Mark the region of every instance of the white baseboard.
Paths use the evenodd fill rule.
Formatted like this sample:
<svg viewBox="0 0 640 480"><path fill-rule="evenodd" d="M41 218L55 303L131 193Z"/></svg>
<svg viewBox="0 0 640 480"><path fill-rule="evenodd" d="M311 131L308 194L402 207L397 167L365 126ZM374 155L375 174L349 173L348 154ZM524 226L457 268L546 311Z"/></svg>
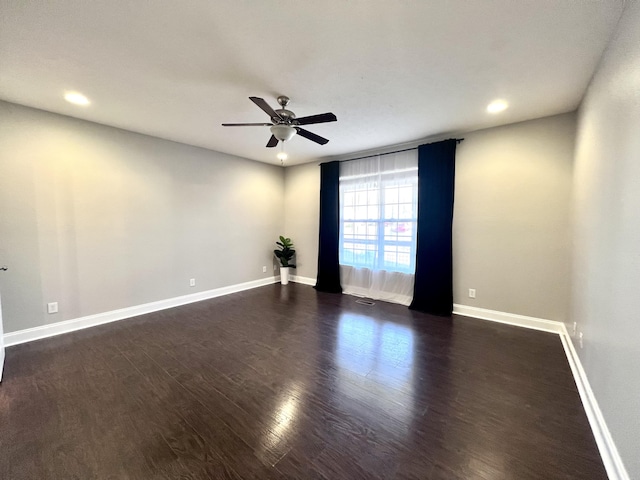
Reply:
<svg viewBox="0 0 640 480"><path fill-rule="evenodd" d="M454 314L486 320L512 325L548 332L560 334L563 330L564 324L561 322L544 319L509 313L474 307L456 304L454 304L453 313Z"/></svg>
<svg viewBox="0 0 640 480"><path fill-rule="evenodd" d="M560 322L514 314L461 305L454 304L454 314L518 326L526 328L558 334L560 338L578 390L584 408L599 450L602 460L610 480L630 480L610 433L575 348L564 323Z"/></svg>
<svg viewBox="0 0 640 480"><path fill-rule="evenodd" d="M291 281L297 283L305 284L306 285L315 286L317 280L313 278L294 275L291 275L290 278Z"/></svg>
<svg viewBox="0 0 640 480"><path fill-rule="evenodd" d="M562 324L562 330L560 337L584 408L593 433L608 476L610 480L631 480L627 472L607 426L580 359L576 351L571 338L567 331L565 324Z"/></svg>
<svg viewBox="0 0 640 480"><path fill-rule="evenodd" d="M610 480L630 480L610 433L577 353L564 323L555 321L462 305L454 304L454 314L518 326L531 329L554 333L559 335L599 450L605 467ZM74 331L157 311L246 290L278 282L280 276L275 276L220 288L126 308L4 334L4 346L10 346ZM316 282L314 278L291 275L290 281L313 286Z"/></svg>
<svg viewBox="0 0 640 480"><path fill-rule="evenodd" d="M161 310L230 294L278 282L279 276L266 278L186 295L111 311L101 313L41 326L17 331L4 334L4 342L6 347L70 332L103 324L121 320Z"/></svg>

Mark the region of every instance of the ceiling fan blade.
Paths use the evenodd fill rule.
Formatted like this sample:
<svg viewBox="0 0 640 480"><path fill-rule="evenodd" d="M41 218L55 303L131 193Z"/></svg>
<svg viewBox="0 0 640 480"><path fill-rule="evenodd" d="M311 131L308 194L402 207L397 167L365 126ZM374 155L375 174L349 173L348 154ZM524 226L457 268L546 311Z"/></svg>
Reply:
<svg viewBox="0 0 640 480"><path fill-rule="evenodd" d="M276 147L279 141L278 140L274 135L272 135L267 144L266 147L270 148L275 147Z"/></svg>
<svg viewBox="0 0 640 480"><path fill-rule="evenodd" d="M337 117L332 113L325 113L323 114L319 114L305 117L297 118L297 125L305 125L323 123L337 121Z"/></svg>
<svg viewBox="0 0 640 480"><path fill-rule="evenodd" d="M301 136L321 145L324 145L329 142L329 140L311 132L302 128L296 127L297 133Z"/></svg>
<svg viewBox="0 0 640 480"><path fill-rule="evenodd" d="M248 98L252 101L260 108L266 113L268 114L270 118L276 118L281 119L280 115L273 110L265 100L259 97L250 97Z"/></svg>
<svg viewBox="0 0 640 480"><path fill-rule="evenodd" d="M271 123L223 123L222 126L269 126L273 126L273 124Z"/></svg>

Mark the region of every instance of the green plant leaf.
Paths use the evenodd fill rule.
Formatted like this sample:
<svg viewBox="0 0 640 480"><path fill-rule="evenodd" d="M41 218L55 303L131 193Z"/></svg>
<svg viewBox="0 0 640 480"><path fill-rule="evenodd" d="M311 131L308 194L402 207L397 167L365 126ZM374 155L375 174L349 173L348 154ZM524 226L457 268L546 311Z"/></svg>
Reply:
<svg viewBox="0 0 640 480"><path fill-rule="evenodd" d="M291 247L293 247L293 243L291 239L282 235L278 237L280 241L275 242L278 246L280 250L274 250L275 256L280 260L281 266L286 267L291 267L288 262L295 256L295 250Z"/></svg>

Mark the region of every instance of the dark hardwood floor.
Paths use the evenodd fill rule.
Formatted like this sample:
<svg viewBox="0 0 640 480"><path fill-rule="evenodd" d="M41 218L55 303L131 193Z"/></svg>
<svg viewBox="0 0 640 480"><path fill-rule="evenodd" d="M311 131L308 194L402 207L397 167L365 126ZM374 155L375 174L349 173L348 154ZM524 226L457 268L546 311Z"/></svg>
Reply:
<svg viewBox="0 0 640 480"><path fill-rule="evenodd" d="M459 316L447 320L418 313L401 306L378 302L373 307L357 304L354 297L319 293L307 285L269 286L6 349L5 377L0 387L0 479L478 479L602 479L606 476L558 336Z"/></svg>

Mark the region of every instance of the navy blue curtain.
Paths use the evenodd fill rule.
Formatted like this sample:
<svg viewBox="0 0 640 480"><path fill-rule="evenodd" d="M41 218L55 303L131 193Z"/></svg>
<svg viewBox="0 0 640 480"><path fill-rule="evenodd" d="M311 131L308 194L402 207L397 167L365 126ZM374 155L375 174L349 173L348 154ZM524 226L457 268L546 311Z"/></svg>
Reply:
<svg viewBox="0 0 640 480"><path fill-rule="evenodd" d="M339 162L321 163L320 200L320 217L319 240L318 269L317 282L315 286L316 290L331 293L342 293L342 288L340 282L339 253Z"/></svg>
<svg viewBox="0 0 640 480"><path fill-rule="evenodd" d="M412 302L409 308L431 314L450 317L453 309L452 260L452 225L454 200L455 156L457 140L452 139L420 146L418 150L418 220L416 265L414 293Z"/></svg>

